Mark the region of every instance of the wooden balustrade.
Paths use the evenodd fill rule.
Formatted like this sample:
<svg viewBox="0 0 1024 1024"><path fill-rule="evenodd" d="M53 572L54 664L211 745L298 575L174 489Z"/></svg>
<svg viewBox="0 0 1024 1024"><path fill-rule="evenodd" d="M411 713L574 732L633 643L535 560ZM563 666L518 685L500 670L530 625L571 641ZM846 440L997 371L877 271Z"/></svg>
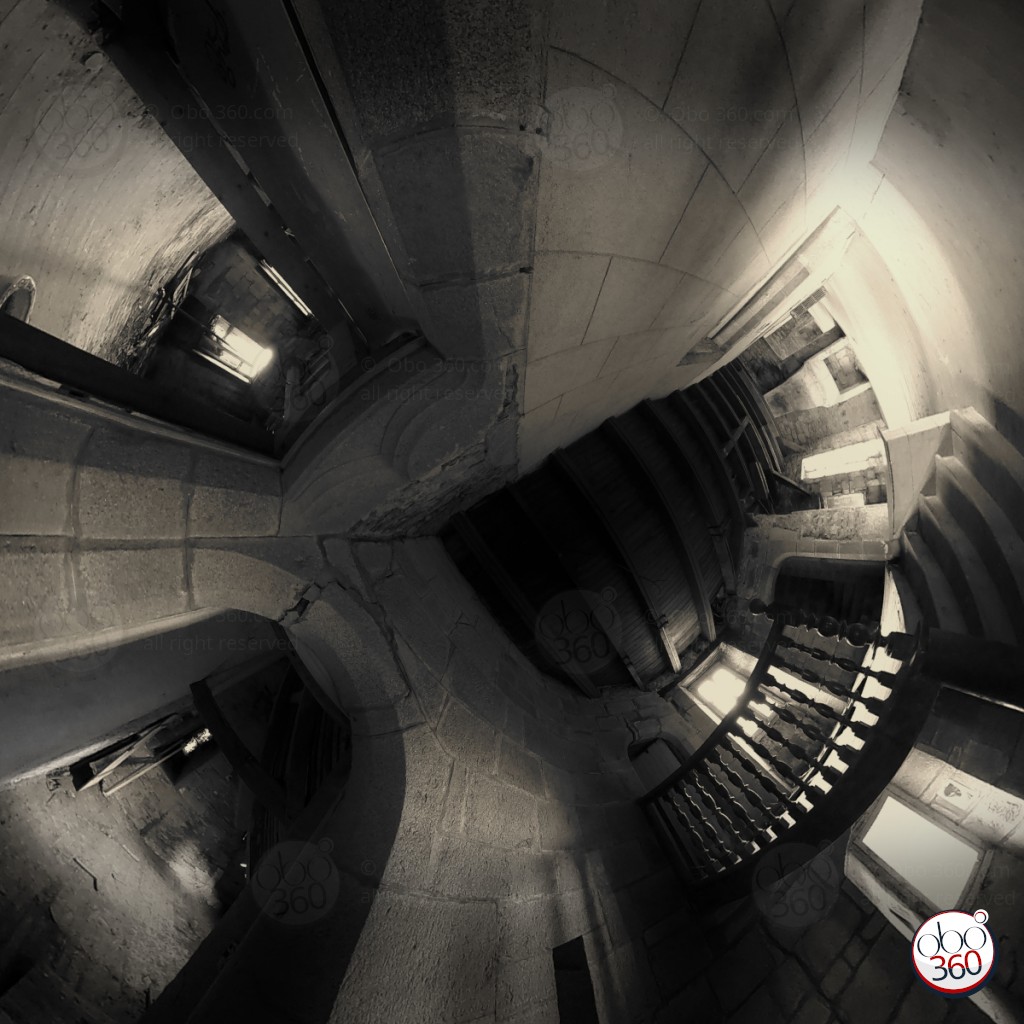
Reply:
<svg viewBox="0 0 1024 1024"><path fill-rule="evenodd" d="M722 719L699 749L683 765L640 800L697 897L715 901L743 893L761 856L776 843L792 841L813 850L821 840L832 840L857 819L887 784L910 748L934 696L934 687L914 669L919 647L916 637L900 634L881 637L878 624L853 623L753 601L751 610L772 620L760 657L736 706ZM877 651L900 653L897 672L871 665ZM859 659L848 648L862 650ZM831 642L822 647L818 637Z"/></svg>

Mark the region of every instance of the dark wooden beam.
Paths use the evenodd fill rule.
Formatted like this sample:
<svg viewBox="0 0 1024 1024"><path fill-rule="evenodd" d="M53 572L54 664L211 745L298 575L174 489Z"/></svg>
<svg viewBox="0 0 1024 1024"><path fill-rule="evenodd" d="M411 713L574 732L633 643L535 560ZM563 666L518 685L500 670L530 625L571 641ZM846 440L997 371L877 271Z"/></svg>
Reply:
<svg viewBox="0 0 1024 1024"><path fill-rule="evenodd" d="M536 639L553 665L562 669L587 697L599 696L597 688L588 677L574 668L572 664L561 666L557 657L557 653L546 640L541 631L536 629L537 612L512 576L508 572L467 515L461 512L452 518L451 524L470 551L530 632Z"/></svg>
<svg viewBox="0 0 1024 1024"><path fill-rule="evenodd" d="M783 458L778 439L778 433L773 416L752 376L742 363L735 361L726 365L722 371L731 374L736 390L754 419L761 427L766 441L777 464L777 468L781 471L783 464Z"/></svg>
<svg viewBox="0 0 1024 1024"><path fill-rule="evenodd" d="M610 543L617 552L648 614L649 621L673 672L680 670L679 654L667 631L668 609L661 607L652 594L643 574L638 568L632 553L585 473L578 468L567 450L561 449L552 454L552 462L572 484L591 510Z"/></svg>
<svg viewBox="0 0 1024 1024"><path fill-rule="evenodd" d="M551 536L547 526L523 494L521 484L517 481L508 486L508 492L525 518L529 521L543 540L548 550L561 566L567 578L571 581L591 612L593 624L599 623L598 607L591 597L589 589L581 585L572 567L564 556L562 547ZM616 653L623 667L635 685L641 686L642 682L638 672L628 656L614 638L602 630L601 634Z"/></svg>
<svg viewBox="0 0 1024 1024"><path fill-rule="evenodd" d="M282 823L288 823L286 794L282 786L267 773L258 760L249 750L222 713L205 680L192 684L190 689L197 712L232 767L258 800Z"/></svg>
<svg viewBox="0 0 1024 1024"><path fill-rule="evenodd" d="M268 431L224 413L217 408L178 391L166 390L148 379L137 376L117 366L12 317L0 315L0 357L16 364L33 373L66 386L71 391L110 403L127 411L139 413L263 454L274 452L274 437Z"/></svg>
<svg viewBox="0 0 1024 1024"><path fill-rule="evenodd" d="M679 457L687 471L686 478L693 487L706 522L719 560L727 591L735 592L737 576L737 564L742 536L743 510L732 484L726 477L716 489L722 500L717 499L711 490L712 483L695 460L695 454L684 440L660 402L645 400L641 407L654 427ZM717 468L717 459L713 456L710 461Z"/></svg>
<svg viewBox="0 0 1024 1024"><path fill-rule="evenodd" d="M694 552L687 542L688 530L680 516L677 504L670 499L656 471L649 462L642 447L637 445L619 420L614 418L606 421L604 429L625 454L628 460L654 497L671 527L687 578L701 630L707 639L714 641L717 635L709 598L704 587L703 575ZM674 671L679 671L681 665L673 665Z"/></svg>

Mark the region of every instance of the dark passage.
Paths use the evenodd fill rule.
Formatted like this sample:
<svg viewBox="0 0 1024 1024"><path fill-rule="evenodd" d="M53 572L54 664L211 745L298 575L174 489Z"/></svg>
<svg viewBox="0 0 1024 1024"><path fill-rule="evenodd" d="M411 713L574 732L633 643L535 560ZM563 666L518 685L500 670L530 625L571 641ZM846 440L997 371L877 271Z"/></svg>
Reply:
<svg viewBox="0 0 1024 1024"><path fill-rule="evenodd" d="M584 945L582 937L577 937L553 949L558 1011L561 1024L599 1024L591 978Z"/></svg>

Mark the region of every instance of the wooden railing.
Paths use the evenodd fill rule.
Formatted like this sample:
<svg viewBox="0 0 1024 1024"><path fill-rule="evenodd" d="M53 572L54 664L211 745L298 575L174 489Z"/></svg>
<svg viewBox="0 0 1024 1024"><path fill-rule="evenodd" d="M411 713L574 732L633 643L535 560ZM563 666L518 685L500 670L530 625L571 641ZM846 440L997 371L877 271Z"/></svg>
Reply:
<svg viewBox="0 0 1024 1024"><path fill-rule="evenodd" d="M854 624L752 601L752 610L773 620L760 657L737 704L684 764L640 800L684 878L700 898L714 902L742 894L761 856L779 843L803 844L808 850L837 837L863 813L892 777L913 743L935 696L934 685L915 671L919 647L918 638L904 633L880 637L877 625ZM843 654L840 641L850 646Z"/></svg>

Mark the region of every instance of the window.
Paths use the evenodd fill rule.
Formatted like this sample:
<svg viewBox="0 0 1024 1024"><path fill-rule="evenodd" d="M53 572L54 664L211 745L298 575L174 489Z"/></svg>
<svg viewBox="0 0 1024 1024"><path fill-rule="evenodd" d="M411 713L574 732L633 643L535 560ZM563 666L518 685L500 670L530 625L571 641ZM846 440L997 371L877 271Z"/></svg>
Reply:
<svg viewBox="0 0 1024 1024"><path fill-rule="evenodd" d="M939 910L957 909L982 858L982 852L968 841L892 796L886 796L878 813L861 840L864 846L896 874L901 877Z"/></svg>
<svg viewBox="0 0 1024 1024"><path fill-rule="evenodd" d="M803 458L801 469L801 479L805 481L821 479L827 477L846 474L853 474L883 465L886 461L884 442L879 438L874 440L857 443Z"/></svg>
<svg viewBox="0 0 1024 1024"><path fill-rule="evenodd" d="M723 660L718 660L696 685L693 692L698 699L715 711L720 718L724 718L734 709L746 685L746 679Z"/></svg>
<svg viewBox="0 0 1024 1024"><path fill-rule="evenodd" d="M198 351L199 355L244 381L249 384L265 369L272 359L273 351L269 348L260 345L242 331L232 326L226 319L218 315L211 320L210 331L213 337L218 343L214 354Z"/></svg>

